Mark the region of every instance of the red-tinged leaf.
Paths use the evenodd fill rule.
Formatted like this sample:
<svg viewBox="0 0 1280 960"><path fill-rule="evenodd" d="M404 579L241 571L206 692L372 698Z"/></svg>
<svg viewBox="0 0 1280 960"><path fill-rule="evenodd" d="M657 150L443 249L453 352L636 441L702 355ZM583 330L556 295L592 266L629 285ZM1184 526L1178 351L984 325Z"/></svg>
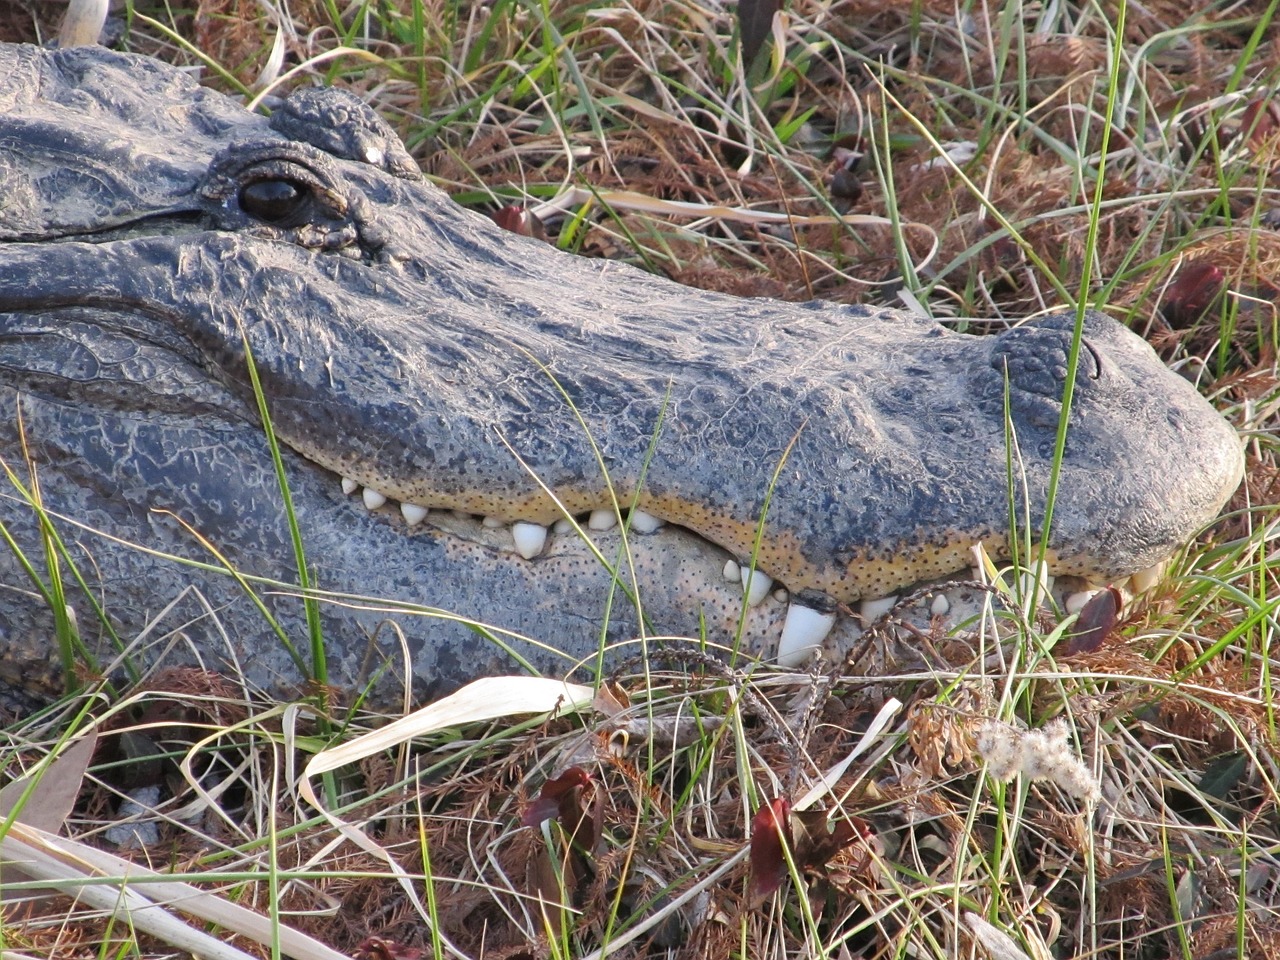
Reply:
<svg viewBox="0 0 1280 960"><path fill-rule="evenodd" d="M530 899L543 905L540 910L543 921L548 927L547 933L554 939L558 939L562 933L568 903L572 898L572 892L578 885L576 859L573 855L562 857L556 855L554 863L547 845L540 842L531 847L525 880L525 893Z"/></svg>
<svg viewBox="0 0 1280 960"><path fill-rule="evenodd" d="M592 776L581 767L575 766L566 770L558 777L545 783L542 790L543 795L548 795L560 798L571 792L576 788L583 787L592 782Z"/></svg>
<svg viewBox="0 0 1280 960"><path fill-rule="evenodd" d="M774 15L782 6L782 0L739 0L738 7L739 29L743 66L749 69L764 43L771 33Z"/></svg>
<svg viewBox="0 0 1280 960"><path fill-rule="evenodd" d="M806 868L820 868L825 866L842 850L858 839L869 840L872 836L871 826L859 817L839 816L833 820L829 819L830 810L808 810L793 815L793 823L796 827L795 848L794 856L799 866Z"/></svg>
<svg viewBox="0 0 1280 960"><path fill-rule="evenodd" d="M1162 306L1162 311L1167 322L1175 329L1182 329L1192 326L1207 310L1221 293L1225 285L1225 274L1218 266L1203 260L1195 260L1184 264L1166 290Z"/></svg>
<svg viewBox="0 0 1280 960"><path fill-rule="evenodd" d="M1241 115L1240 128L1245 135L1250 146L1255 149L1260 147L1280 130L1280 107L1269 97L1261 97L1249 103Z"/></svg>
<svg viewBox="0 0 1280 960"><path fill-rule="evenodd" d="M832 152L830 158L842 163L852 169L853 164L849 163L850 158L856 158L857 161L861 161L867 149L865 140L860 133L846 133L837 137L832 143Z"/></svg>
<svg viewBox="0 0 1280 960"><path fill-rule="evenodd" d="M523 826L534 826L552 817L556 818L568 842L563 849L553 851L547 844L537 843L531 849L528 877L530 894L548 904L581 903L593 874L589 860L602 832L603 798L595 780L582 767L571 767L558 776L544 783L538 799L531 804L522 817ZM550 910L547 916L557 937L564 918L561 910Z"/></svg>
<svg viewBox="0 0 1280 960"><path fill-rule="evenodd" d="M581 850L593 850L601 832L603 808L594 780L586 770L576 766L568 769L559 776L545 782L538 797L526 810L521 821L523 826L535 826L552 817L556 817L570 842Z"/></svg>
<svg viewBox="0 0 1280 960"><path fill-rule="evenodd" d="M857 174L843 167L838 167L830 179L829 192L832 199L842 201L848 206L857 202L865 191L860 179Z"/></svg>
<svg viewBox="0 0 1280 960"><path fill-rule="evenodd" d="M541 221L537 217L520 207L512 205L508 205L498 209L491 214L491 218L501 228L520 235L534 237L541 239L545 237L545 229Z"/></svg>
<svg viewBox="0 0 1280 960"><path fill-rule="evenodd" d="M560 824L572 847L580 852L587 853L594 851L602 832L603 812L602 796L595 781L588 777L582 786L563 795L560 800L558 814Z"/></svg>
<svg viewBox="0 0 1280 960"><path fill-rule="evenodd" d="M1094 595L1080 611L1074 630L1061 650L1063 656L1094 652L1100 649L1117 624L1123 603L1120 592L1111 586Z"/></svg>
<svg viewBox="0 0 1280 960"><path fill-rule="evenodd" d="M392 940L371 936L362 941L355 949L354 956L357 960L423 960L424 954L421 948L411 947L405 947Z"/></svg>
<svg viewBox="0 0 1280 960"><path fill-rule="evenodd" d="M534 827L551 818L556 816L558 812L558 799L539 796L528 805L521 818L521 825L525 827Z"/></svg>
<svg viewBox="0 0 1280 960"><path fill-rule="evenodd" d="M491 212L491 217L496 224L503 229L514 233L527 235L523 229L524 211L519 207L508 205Z"/></svg>
<svg viewBox="0 0 1280 960"><path fill-rule="evenodd" d="M753 818L749 857L751 871L750 900L753 907L758 906L779 888L787 872L784 845L792 846L791 822L791 802L786 797L779 797L761 807Z"/></svg>

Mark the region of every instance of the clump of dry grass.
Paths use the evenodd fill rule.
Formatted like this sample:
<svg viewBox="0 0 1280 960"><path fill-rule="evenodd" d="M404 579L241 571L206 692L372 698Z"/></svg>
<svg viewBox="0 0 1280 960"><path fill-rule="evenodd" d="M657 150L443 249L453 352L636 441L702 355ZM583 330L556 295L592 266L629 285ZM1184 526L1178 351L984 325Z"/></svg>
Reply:
<svg viewBox="0 0 1280 960"><path fill-rule="evenodd" d="M575 717L455 728L418 741L411 754L392 745L313 782L327 810L363 832L398 868L346 839L295 791L303 761L322 745L318 729L300 715L217 697L215 721L210 699L183 689L143 693L128 713L148 723L109 724L79 807L94 814L72 832L111 817L128 763L102 763L120 737L145 735L162 748L169 793L159 810L159 837L140 855L267 912L268 877L276 877L278 919L345 951L397 958L444 943L465 956L750 955L820 946L830 955L962 957L973 947L965 913L995 919L1028 957L1176 955L1184 940L1194 957L1243 943L1243 956L1264 957L1280 931L1275 895L1275 760L1267 701L1235 650L1191 670L1196 650L1184 635L1153 656L1160 630L1113 636L1101 650L1057 662L1044 655L1013 666L989 655L991 623L955 638L926 665L884 675L776 676L707 668L624 676ZM754 813L776 796L794 804L795 864L761 903L747 894L758 861L747 856ZM569 772L574 792L531 815L549 785ZM22 937L48 936L48 920L15 916ZM851 824L841 844L821 846L827 830ZM1018 763L1004 764L991 740L1013 746ZM855 750L877 714L888 726ZM404 877L420 892L406 898ZM1027 650L1045 638L1024 636Z"/></svg>
<svg viewBox="0 0 1280 960"><path fill-rule="evenodd" d="M403 960L454 949L469 957L627 956L1280 957L1280 877L1273 649L1277 634L1276 526L1280 327L1276 317L1277 75L1274 4L1246 3L1191 12L1171 0L1130 7L1121 39L1096 8L796 1L778 23L783 43L750 72L736 64L731 10L658 0L611 4L294 4L263 20L259 4L219 0L134 18L128 46L174 59L217 61L222 85L257 84L278 31L296 83L319 77L359 89L390 116L429 175L463 202L488 210L512 203L545 212L548 241L591 255L630 260L685 282L738 293L928 307L936 316L1019 318L1060 303L1061 292L1106 300L1219 404L1248 439L1249 477L1224 521L1095 651L1054 659L1057 624L1004 623L918 644L926 653L908 664L889 641L831 676L788 678L699 667L621 677L615 705L565 719L471 725L365 758L322 782L325 808L362 830L398 867L351 843L296 792L302 760L329 745L331 733L299 713L172 680L115 710L69 828L92 839L143 770L163 788L157 842L135 855L357 955ZM164 946L56 900L6 917L5 948L37 955L162 954ZM753 903L748 848L754 816L777 799L794 805L816 789L829 820L787 813L795 848L778 891ZM7 728L9 769L30 769L64 733L105 709L75 701ZM660 200L783 214L781 223L647 211L613 201L624 189ZM545 785L575 769L572 792L548 818L526 822ZM906 706L872 745L838 770L872 720L895 698ZM1111 56L1124 57L1105 167L1100 154ZM43 21L0 21L8 39L46 31L56 11L36 8ZM866 826L832 851L819 842L830 823ZM1027 769L1029 732L1033 731L1059 760ZM991 731L1001 731L1018 763L992 764ZM316 59L343 45L372 55ZM1096 217L1098 242L1087 263L1085 237ZM137 737L157 748L145 762L136 755ZM595 198L560 202L585 185ZM1101 210L1089 206L1101 171ZM353 716L347 734L373 721Z"/></svg>

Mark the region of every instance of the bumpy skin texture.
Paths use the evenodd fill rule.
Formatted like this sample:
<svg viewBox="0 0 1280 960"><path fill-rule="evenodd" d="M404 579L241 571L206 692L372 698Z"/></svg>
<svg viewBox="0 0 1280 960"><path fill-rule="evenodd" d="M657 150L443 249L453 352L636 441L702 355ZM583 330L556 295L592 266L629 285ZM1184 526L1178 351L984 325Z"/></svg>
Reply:
<svg viewBox="0 0 1280 960"><path fill-rule="evenodd" d="M353 96L308 90L267 120L156 62L88 47L57 52L6 45L0 60L0 458L28 488L33 463L43 499L80 573L142 663L173 642L169 656L237 667L252 683L280 692L299 682L299 670L230 577L156 556L157 551L217 566L210 543L242 573L296 584L292 547L246 368L245 339L262 378L315 583L324 590L451 611L498 627L501 643L449 618L401 613L407 668L384 606L322 605L332 681L353 688L385 662L427 695L514 664L509 653L554 673L640 631L634 607L578 536L553 536L544 556L522 560L506 532L447 517L410 530L389 507L370 515L338 489L343 475L405 502L541 523L611 504L601 461L619 497L669 521L657 534L630 537L634 566L621 564L652 629L733 644L742 594L720 578L727 557L748 557L778 463L758 565L820 609L963 568L975 541L1000 554L1008 530L1006 410L1017 440L1018 509L1040 525L1072 325L1055 316L991 337L965 336L899 312L726 297L687 289L617 264L585 261L499 230L423 182L395 135ZM1214 516L1241 478L1242 458L1234 431L1138 338L1102 315L1089 316L1051 542L1058 570L1105 581L1152 565ZM30 686L51 653L50 613L12 550L0 544L0 673ZM46 572L37 524L20 491L0 477L0 520L27 559ZM743 647L767 656L776 644L784 607L772 599L746 613ZM112 645L74 584L68 595L86 642L108 663ZM300 649L307 647L297 600L265 588L267 602ZM305 199L265 221L251 198L284 182ZM596 538L606 559L619 555L615 532Z"/></svg>

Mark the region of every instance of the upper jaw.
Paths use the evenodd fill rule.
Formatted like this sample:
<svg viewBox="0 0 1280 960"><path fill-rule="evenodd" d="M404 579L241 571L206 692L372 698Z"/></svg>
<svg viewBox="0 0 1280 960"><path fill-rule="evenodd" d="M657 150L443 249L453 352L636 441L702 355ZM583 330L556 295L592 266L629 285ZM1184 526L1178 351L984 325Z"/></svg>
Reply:
<svg viewBox="0 0 1280 960"><path fill-rule="evenodd" d="M0 308L40 286L22 273L66 259L58 297L148 305L151 326L168 324L184 361L238 395L246 418L256 407L244 368L242 336L252 347L279 437L309 460L401 503L543 526L562 516L633 506L717 544L739 562L755 556L763 572L816 607L878 595L961 568L972 542L1001 553L1009 521L1003 371L1019 384L1018 352L1001 340L952 336L920 322L894 333L891 351L875 348L886 320L840 309L768 303L743 304L615 270L613 281L628 315L610 319L588 299L599 271L565 259L567 279L588 295L549 306L548 281L520 280L526 307L505 315L471 292L509 285L503 266L479 264L441 301L412 277L388 278L377 268L232 233L208 233L8 254ZM1232 430L1186 385L1128 344L1109 321L1091 321L1090 339L1064 465L1054 538L1062 571L1106 580L1150 566L1216 512L1239 480L1242 458ZM1018 466L1012 495L1040 523L1056 421L1052 416L1020 417L1021 391L1010 392ZM1064 344L1060 323L1009 338ZM1100 464L1099 456L1144 464L1151 472L1139 477ZM203 304L159 302L176 280ZM1130 422L1140 414L1169 435L1155 444ZM1029 391L1034 411L1059 409L1049 390ZM855 344L864 371L853 380L841 354ZM1182 472L1161 471L1154 453L1183 459ZM901 375L906 361L931 374ZM962 428L933 429L950 415ZM387 302L404 303L405 314L387 313Z"/></svg>

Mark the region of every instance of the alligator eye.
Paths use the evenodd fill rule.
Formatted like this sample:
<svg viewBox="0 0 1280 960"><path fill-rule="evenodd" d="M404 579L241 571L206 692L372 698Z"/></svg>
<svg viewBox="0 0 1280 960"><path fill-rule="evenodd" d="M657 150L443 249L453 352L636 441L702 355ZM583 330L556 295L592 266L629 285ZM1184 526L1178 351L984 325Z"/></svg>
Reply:
<svg viewBox="0 0 1280 960"><path fill-rule="evenodd" d="M242 210L256 218L270 224L283 224L297 217L305 211L312 190L305 184L291 179L277 178L256 181L243 186L239 193L239 204Z"/></svg>

